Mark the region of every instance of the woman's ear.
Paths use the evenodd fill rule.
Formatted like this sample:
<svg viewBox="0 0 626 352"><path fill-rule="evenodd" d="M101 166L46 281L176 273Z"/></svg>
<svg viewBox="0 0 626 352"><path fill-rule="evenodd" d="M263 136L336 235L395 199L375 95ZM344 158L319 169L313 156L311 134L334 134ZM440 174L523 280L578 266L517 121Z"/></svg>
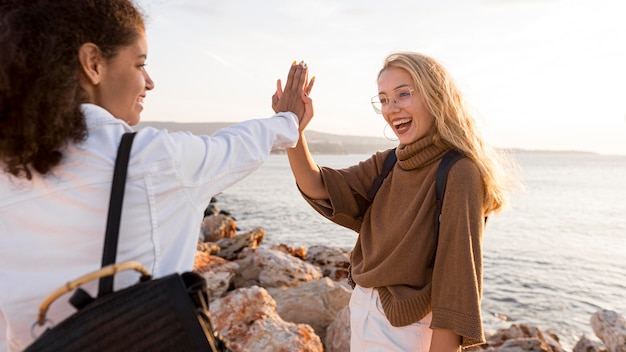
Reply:
<svg viewBox="0 0 626 352"><path fill-rule="evenodd" d="M101 54L101 52L98 46L92 43L84 43L79 49L78 54L80 66L80 71L85 78L93 85L98 85L102 79L103 69L103 64L104 60Z"/></svg>

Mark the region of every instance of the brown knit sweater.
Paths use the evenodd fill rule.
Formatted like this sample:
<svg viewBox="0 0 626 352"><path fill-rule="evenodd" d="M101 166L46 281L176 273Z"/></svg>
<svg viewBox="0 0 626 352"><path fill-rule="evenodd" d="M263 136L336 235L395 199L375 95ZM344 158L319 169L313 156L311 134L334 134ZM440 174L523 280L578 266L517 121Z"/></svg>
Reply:
<svg viewBox="0 0 626 352"><path fill-rule="evenodd" d="M483 186L477 167L467 158L462 158L449 171L441 219L439 242L434 269L428 269L428 262L434 249L434 218L436 209L435 190L435 176L439 162L447 150L434 146L431 136L427 136L408 146L400 145L397 150L398 161L382 185L372 203L366 197L375 177L381 172L384 160L389 151L378 152L369 159L345 169L321 168L323 180L330 196L330 200L315 200L304 197L317 211L335 223L357 231L359 236L351 255L352 278L361 287L377 288L385 314L393 326L405 326L416 322L432 311L431 328L451 329L462 337L462 347L484 343L480 305L482 294L482 237L484 224L483 199Z"/></svg>

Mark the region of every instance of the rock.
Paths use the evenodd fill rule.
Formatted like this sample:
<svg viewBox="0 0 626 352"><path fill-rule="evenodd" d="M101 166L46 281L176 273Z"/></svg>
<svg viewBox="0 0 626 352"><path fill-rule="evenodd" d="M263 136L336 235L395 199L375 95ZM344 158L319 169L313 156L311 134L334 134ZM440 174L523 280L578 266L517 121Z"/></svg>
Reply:
<svg viewBox="0 0 626 352"><path fill-rule="evenodd" d="M605 347L598 343L590 340L585 336L583 335L581 338L573 348L573 352L607 352L607 349Z"/></svg>
<svg viewBox="0 0 626 352"><path fill-rule="evenodd" d="M218 298L223 296L229 289L230 285L230 281L235 274L228 271L209 271L202 274L202 276L206 279L208 292L210 301Z"/></svg>
<svg viewBox="0 0 626 352"><path fill-rule="evenodd" d="M276 308L279 315L286 321L297 323L304 323L309 325L314 329L316 333L323 341L325 337L327 328L335 319L339 311L348 305L352 291L344 287L327 278L323 278L318 280L301 284L292 288L268 288L267 291L273 297L276 302Z"/></svg>
<svg viewBox="0 0 626 352"><path fill-rule="evenodd" d="M237 231L236 223L232 217L221 214L217 214L215 215L209 215L204 218L201 224L201 240L204 242L217 242L217 240L224 238L230 238L235 236Z"/></svg>
<svg viewBox="0 0 626 352"><path fill-rule="evenodd" d="M322 352L323 346L320 339L309 325L285 322L276 311L276 303L266 290L257 286L234 290L227 295L212 302L210 306L211 319L216 330L229 341L233 351L257 351L261 352L288 351L299 351Z"/></svg>
<svg viewBox="0 0 626 352"><path fill-rule="evenodd" d="M211 259L211 254L200 251L196 251L196 254L194 258L194 262L193 269L194 271L198 271L199 269L204 267L208 265Z"/></svg>
<svg viewBox="0 0 626 352"><path fill-rule="evenodd" d="M239 268L238 264L228 261L216 256L212 256L202 252L197 252L196 258L196 262L194 266L194 270L202 275L207 280L207 288L210 300L221 297L229 289L231 280L235 275Z"/></svg>
<svg viewBox="0 0 626 352"><path fill-rule="evenodd" d="M348 270L350 262L350 252L339 248L333 248L317 245L319 246L311 246L308 251L306 257L306 261L320 267L322 271L322 275L330 278L336 281L348 278Z"/></svg>
<svg viewBox="0 0 626 352"><path fill-rule="evenodd" d="M257 258L253 255L255 250L253 249L244 249L239 255L239 259L233 261L239 265L239 267L235 276L232 280L232 285L235 289L244 287L257 286L261 286L260 283L259 278L262 268L257 263Z"/></svg>
<svg viewBox="0 0 626 352"><path fill-rule="evenodd" d="M327 327L325 339L323 340L326 352L345 352L350 351L350 340L351 336L350 317L350 312L349 305L346 305L336 316L335 320Z"/></svg>
<svg viewBox="0 0 626 352"><path fill-rule="evenodd" d="M213 199L212 200L207 207L208 208L205 208L203 217L205 217L213 215L217 215L219 212L219 211L218 207L214 204Z"/></svg>
<svg viewBox="0 0 626 352"><path fill-rule="evenodd" d="M216 255L220 252L221 248L216 243L212 242L204 242L198 241L197 247L197 251L203 252L212 255Z"/></svg>
<svg viewBox="0 0 626 352"><path fill-rule="evenodd" d="M552 352L554 351L548 344L541 340L537 338L520 338L506 341L500 347L495 349L494 351L501 352Z"/></svg>
<svg viewBox="0 0 626 352"><path fill-rule="evenodd" d="M487 338L487 343L475 348L467 349L471 351L481 350L503 352L532 351L564 352L556 335L542 332L539 328L524 324L513 324L508 328L504 328L498 329L496 333Z"/></svg>
<svg viewBox="0 0 626 352"><path fill-rule="evenodd" d="M592 315L590 320L592 329L596 335L604 344L609 352L626 352L626 320L616 312L608 310L600 310Z"/></svg>
<svg viewBox="0 0 626 352"><path fill-rule="evenodd" d="M220 247L219 256L228 260L232 260L237 259L239 253L245 248L257 248L263 240L265 235L265 230L261 227L260 227L249 231L249 232L237 235L231 238L226 238L218 240L217 243Z"/></svg>
<svg viewBox="0 0 626 352"><path fill-rule="evenodd" d="M255 249L247 248L242 251L239 256L241 259L234 261L240 265L240 269L232 280L235 288L245 287L254 282L258 282L260 286L265 288L274 287L293 287L303 283L318 280L322 277L321 272L319 268L282 252L261 247Z"/></svg>
<svg viewBox="0 0 626 352"><path fill-rule="evenodd" d="M280 251L298 258L302 260L304 260L306 256L306 250L303 246L297 247L292 247L286 244L280 244L269 248Z"/></svg>

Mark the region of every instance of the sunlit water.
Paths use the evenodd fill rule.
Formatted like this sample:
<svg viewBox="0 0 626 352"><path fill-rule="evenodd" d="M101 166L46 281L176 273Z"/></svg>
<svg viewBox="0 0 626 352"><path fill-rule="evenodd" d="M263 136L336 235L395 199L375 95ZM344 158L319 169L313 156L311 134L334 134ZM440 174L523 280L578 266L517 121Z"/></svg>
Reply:
<svg viewBox="0 0 626 352"><path fill-rule="evenodd" d="M599 309L611 309L626 317L626 183L626 157L576 153L544 153L518 152L517 156L523 169L525 190L512 195L510 206L501 214L490 217L484 239L484 284L483 315L487 333L514 323L527 323L558 334L564 347L571 350L582 334L597 341L589 323L590 316ZM357 233L336 225L318 215L302 198L298 192L285 155L271 155L268 161L253 174L217 197L217 206L232 213L242 231L262 226L266 232L265 245L284 243L294 246L324 245L352 249ZM317 164L334 167L344 167L365 159L369 155L316 155Z"/></svg>

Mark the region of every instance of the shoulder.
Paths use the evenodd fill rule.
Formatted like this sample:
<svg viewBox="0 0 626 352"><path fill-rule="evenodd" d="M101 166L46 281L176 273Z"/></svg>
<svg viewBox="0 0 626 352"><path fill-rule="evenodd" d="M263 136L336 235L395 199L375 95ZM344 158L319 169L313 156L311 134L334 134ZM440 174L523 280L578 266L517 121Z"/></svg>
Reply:
<svg viewBox="0 0 626 352"><path fill-rule="evenodd" d="M479 173L479 171L478 167L474 161L467 157L462 157L452 166L451 171L453 170L455 173L466 174L475 174Z"/></svg>
<svg viewBox="0 0 626 352"><path fill-rule="evenodd" d="M190 146L197 144L204 144L204 139L208 138L208 136L198 135L185 131L170 131L166 129L159 129L151 127L143 127L137 131L137 135L136 140L142 145L150 145L168 149L178 149L182 147L190 147L186 144L191 144Z"/></svg>
<svg viewBox="0 0 626 352"><path fill-rule="evenodd" d="M378 151L366 159L362 160L356 164L340 170L338 171L344 172L348 174L355 174L360 175L367 178L372 178L381 173L386 159L389 154L396 151L393 149L387 149L389 150Z"/></svg>
<svg viewBox="0 0 626 352"><path fill-rule="evenodd" d="M171 132L165 129L158 129L151 127L143 127L137 131L133 144L131 156L132 156L131 162L135 162L145 166L165 163L168 165L179 164L187 162L198 163L207 158L207 152L209 149L205 140L201 137L188 132L181 131Z"/></svg>
<svg viewBox="0 0 626 352"><path fill-rule="evenodd" d="M484 193L485 188L483 180L478 167L474 161L465 157L456 162L449 171L446 182L444 199L449 199L443 204L453 204L453 208L466 209L475 209L470 211L477 211L482 210L482 206L485 194Z"/></svg>
<svg viewBox="0 0 626 352"><path fill-rule="evenodd" d="M448 182L455 183L466 184L464 185L473 184L479 184L481 181L481 177L480 172L478 167L474 161L467 157L463 157L456 162L451 168L448 175Z"/></svg>
<svg viewBox="0 0 626 352"><path fill-rule="evenodd" d="M386 162L391 166L396 162L397 158L395 155L396 149L392 148L393 149L389 149L381 151L377 151L370 159L376 167L378 171L382 171Z"/></svg>
<svg viewBox="0 0 626 352"><path fill-rule="evenodd" d="M324 166L320 166L323 178L325 182L332 182L331 179L341 179L353 185L353 186L358 184L369 187L375 178L382 173L384 163L387 156L394 151L391 149L378 151L368 157L370 158L363 159L355 164L342 168L336 168Z"/></svg>

